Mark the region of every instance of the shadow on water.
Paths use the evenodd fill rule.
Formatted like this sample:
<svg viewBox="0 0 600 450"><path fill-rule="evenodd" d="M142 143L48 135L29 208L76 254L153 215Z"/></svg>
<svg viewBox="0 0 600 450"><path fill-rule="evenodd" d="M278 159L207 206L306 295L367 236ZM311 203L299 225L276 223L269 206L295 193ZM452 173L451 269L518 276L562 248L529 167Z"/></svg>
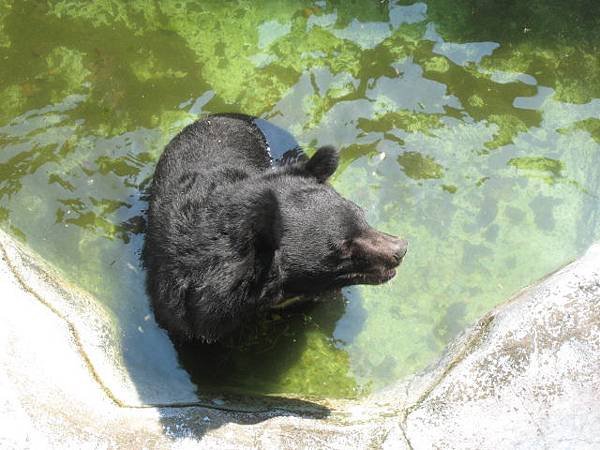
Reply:
<svg viewBox="0 0 600 450"><path fill-rule="evenodd" d="M339 293L325 294L317 299L308 299L305 303L296 305L282 311L268 313L266 318L257 323L249 324L236 335L232 336L217 344L207 345L191 345L177 347L180 362L189 373L200 392L252 394L281 391L291 368L301 359L312 335L318 333L332 337L337 322L345 312L346 302L343 296ZM343 387L339 386L340 380L323 375L320 387L330 392L345 391ZM311 388L307 385L305 390L309 396ZM323 367L317 369L322 373Z"/></svg>

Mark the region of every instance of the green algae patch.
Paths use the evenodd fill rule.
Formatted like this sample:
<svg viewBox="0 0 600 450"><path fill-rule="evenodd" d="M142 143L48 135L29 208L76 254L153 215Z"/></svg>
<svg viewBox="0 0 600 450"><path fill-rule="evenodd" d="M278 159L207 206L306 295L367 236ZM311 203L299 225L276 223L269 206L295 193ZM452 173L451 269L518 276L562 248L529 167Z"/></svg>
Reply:
<svg viewBox="0 0 600 450"><path fill-rule="evenodd" d="M407 177L417 180L428 179L435 179L442 178L444 174L443 167L437 163L430 157L421 155L420 153L414 152L406 152L398 157L398 163L402 168Z"/></svg>
<svg viewBox="0 0 600 450"><path fill-rule="evenodd" d="M600 143L600 119L596 118L590 118L575 123L571 126L563 129L559 129L558 131L565 134L569 134L575 131L582 131L586 132L598 143Z"/></svg>
<svg viewBox="0 0 600 450"><path fill-rule="evenodd" d="M509 165L525 172L530 176L542 179L544 181L550 184L554 183L558 179L562 178L562 173L565 165L559 160L543 157L520 157L508 161Z"/></svg>
<svg viewBox="0 0 600 450"><path fill-rule="evenodd" d="M377 131L389 131L393 129L398 129L410 132L428 133L433 129L441 127L442 124L439 116L432 114L427 114L398 110L396 104L389 102L386 104L384 100L379 99L378 107L374 118L370 120L361 118L359 122L361 128L366 131L370 132Z"/></svg>
<svg viewBox="0 0 600 450"><path fill-rule="evenodd" d="M527 131L527 127L524 122L517 117L505 114L501 115L493 114L488 117L488 121L498 127L493 140L486 142L485 146L489 149L495 149L503 146L512 143L518 134Z"/></svg>
<svg viewBox="0 0 600 450"><path fill-rule="evenodd" d="M425 62L423 66L426 71L444 73L448 71L450 67L447 59L442 57L433 57Z"/></svg>

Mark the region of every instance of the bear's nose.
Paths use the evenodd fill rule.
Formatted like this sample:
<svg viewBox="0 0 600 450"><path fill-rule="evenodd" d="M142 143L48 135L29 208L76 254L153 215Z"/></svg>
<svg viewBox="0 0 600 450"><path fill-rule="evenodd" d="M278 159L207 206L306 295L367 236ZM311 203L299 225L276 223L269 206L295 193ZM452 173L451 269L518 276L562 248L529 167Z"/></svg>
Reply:
<svg viewBox="0 0 600 450"><path fill-rule="evenodd" d="M392 253L394 260L398 265L407 252L408 246L408 242L404 239L399 238L395 238L392 247Z"/></svg>
<svg viewBox="0 0 600 450"><path fill-rule="evenodd" d="M394 268L400 264L407 251L408 246L408 242L404 239L382 232L376 230L370 229L362 235L354 239L355 251L364 257L371 260L374 264L386 266L388 268Z"/></svg>

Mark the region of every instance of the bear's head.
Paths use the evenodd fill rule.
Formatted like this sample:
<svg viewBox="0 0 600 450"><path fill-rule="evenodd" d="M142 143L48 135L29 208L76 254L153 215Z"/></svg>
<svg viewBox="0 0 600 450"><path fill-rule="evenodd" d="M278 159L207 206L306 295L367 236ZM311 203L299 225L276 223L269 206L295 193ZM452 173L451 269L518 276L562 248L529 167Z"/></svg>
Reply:
<svg viewBox="0 0 600 450"><path fill-rule="evenodd" d="M321 147L310 159L298 158L262 176L260 194L254 197L257 204L253 210L258 212L252 219L257 238L257 247L264 260L275 266L282 298L315 293L357 284L380 284L392 279L407 250L407 241L376 230L367 223L362 209L336 192L327 182L337 168L339 159L337 151L330 147Z"/></svg>

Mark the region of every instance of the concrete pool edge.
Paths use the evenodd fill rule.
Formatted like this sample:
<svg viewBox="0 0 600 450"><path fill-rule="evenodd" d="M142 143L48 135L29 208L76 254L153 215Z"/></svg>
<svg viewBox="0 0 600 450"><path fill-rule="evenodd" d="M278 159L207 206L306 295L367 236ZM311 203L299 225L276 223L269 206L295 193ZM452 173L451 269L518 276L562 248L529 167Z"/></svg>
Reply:
<svg viewBox="0 0 600 450"><path fill-rule="evenodd" d="M590 387L600 385L600 245L592 246L583 257L520 293L485 316L450 345L444 356L429 370L360 401L318 401L330 413L323 419L309 407L303 408L283 400L242 411L225 411L236 407L222 400L209 406L195 406L193 400L184 407L145 407L139 402L124 401L114 389L107 389L82 346L82 332L40 296L40 274L48 289L54 287L53 297L75 295L79 292L66 286L28 251L0 231L0 244L3 248L0 277L6 324L2 328L2 364L0 375L0 401L5 413L0 425L0 441L20 447L26 442L57 447L95 441L111 446L184 446L201 438L206 446L283 448L310 447L432 447L476 446L484 449L518 445L539 446L541 442L589 447L599 444L600 428L600 394ZM89 313L101 315L91 306Z"/></svg>

